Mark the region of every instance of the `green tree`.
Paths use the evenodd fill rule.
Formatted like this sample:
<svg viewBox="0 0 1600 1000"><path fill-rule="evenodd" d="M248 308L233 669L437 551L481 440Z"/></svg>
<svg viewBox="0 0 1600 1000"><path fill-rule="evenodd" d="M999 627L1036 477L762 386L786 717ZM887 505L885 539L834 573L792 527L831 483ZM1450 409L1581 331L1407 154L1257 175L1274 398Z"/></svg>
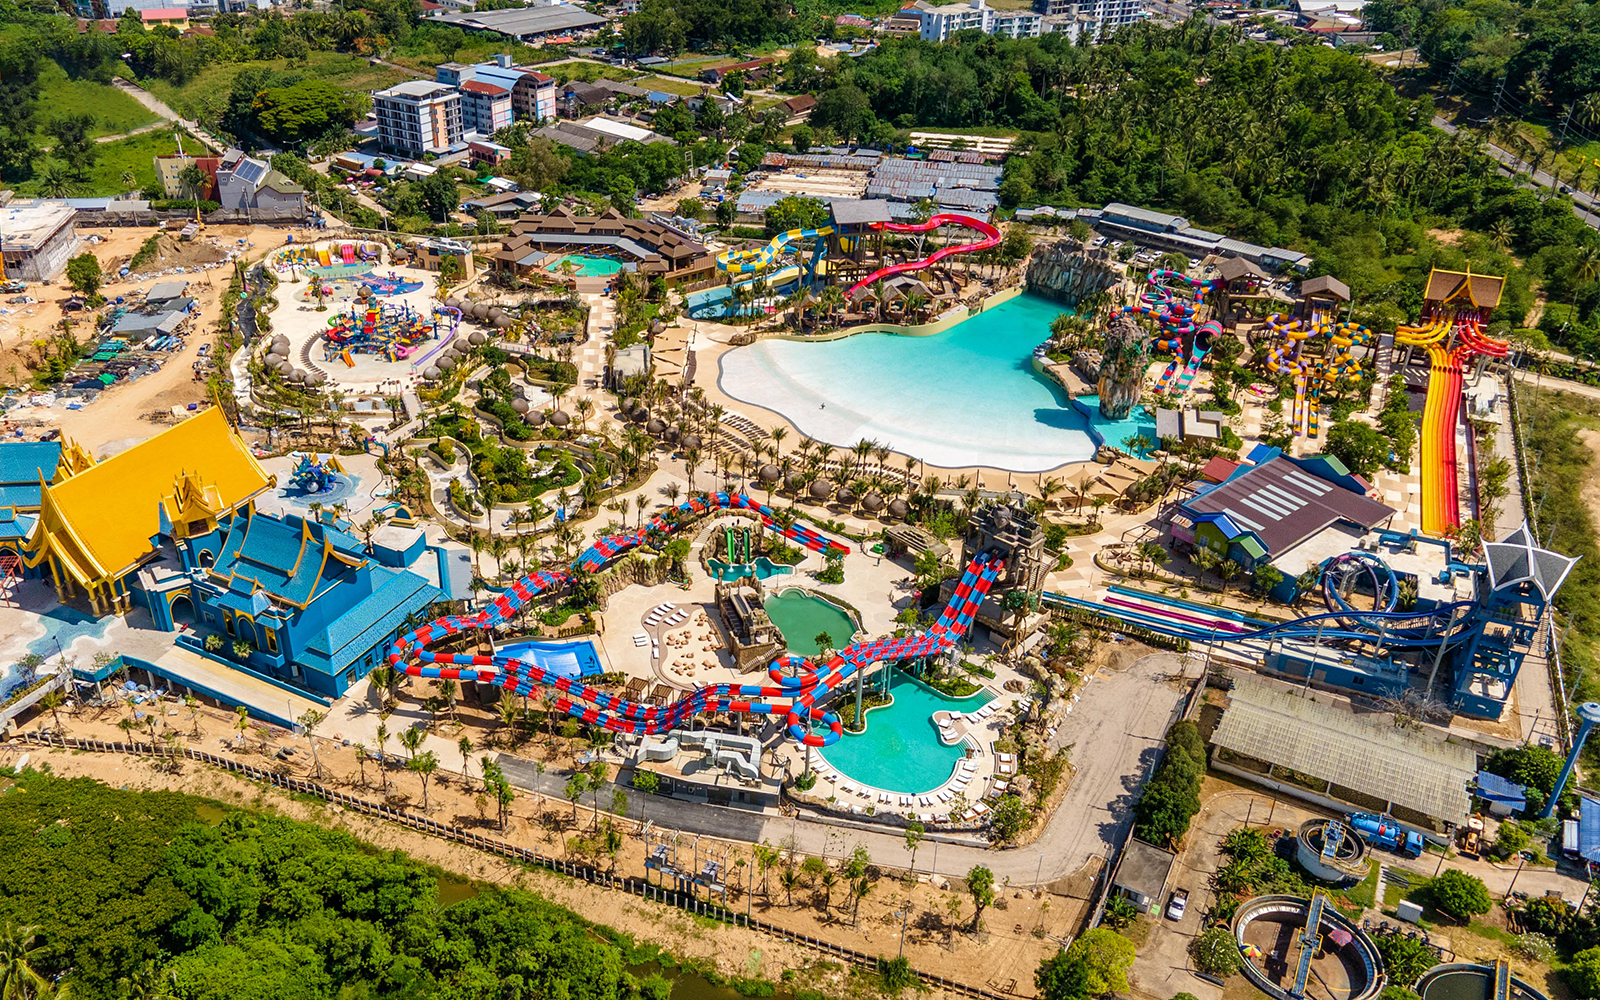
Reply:
<svg viewBox="0 0 1600 1000"><path fill-rule="evenodd" d="M1585 997L1600 996L1600 947L1591 947L1575 953L1565 971L1565 976L1575 995Z"/></svg>
<svg viewBox="0 0 1600 1000"><path fill-rule="evenodd" d="M1127 974L1135 958L1135 948L1131 941L1108 928L1098 927L1085 932L1069 947L1041 963L1035 974L1036 987L1041 1000L1082 1000L1128 989Z"/></svg>
<svg viewBox="0 0 1600 1000"><path fill-rule="evenodd" d="M67 260L66 275L69 286L87 297L95 295L100 288L103 276L96 256L91 252L85 252Z"/></svg>
<svg viewBox="0 0 1600 1000"><path fill-rule="evenodd" d="M1462 921L1489 911L1492 905L1491 897L1483 881L1477 877L1456 869L1448 869L1428 881L1419 894L1424 896L1426 902L1436 910Z"/></svg>
<svg viewBox="0 0 1600 1000"><path fill-rule="evenodd" d="M829 216L829 208L818 199L790 195L782 198L764 211L764 219L767 235L772 236L795 229L813 229L825 224Z"/></svg>
<svg viewBox="0 0 1600 1000"><path fill-rule="evenodd" d="M1324 451L1336 457L1355 474L1369 476L1379 468L1387 459L1390 449L1389 443L1379 431L1368 424L1353 419L1338 422L1328 433Z"/></svg>
<svg viewBox="0 0 1600 1000"><path fill-rule="evenodd" d="M1384 960L1385 968L1392 983L1406 987L1414 985L1423 973L1438 963L1438 953L1422 941L1396 934L1390 935L1374 936L1375 943Z"/></svg>
<svg viewBox="0 0 1600 1000"><path fill-rule="evenodd" d="M1238 972L1239 960L1238 946L1231 933L1224 927L1212 927L1194 938L1191 942L1189 950L1196 967L1203 973L1220 978L1224 978Z"/></svg>
<svg viewBox="0 0 1600 1000"><path fill-rule="evenodd" d="M94 116L87 113L72 113L53 119L47 127L47 131L56 140L51 154L64 161L73 174L82 179L98 158L99 148L92 135L95 124Z"/></svg>
<svg viewBox="0 0 1600 1000"><path fill-rule="evenodd" d="M8 1000L40 995L49 984L34 968L34 963L43 958L46 947L38 941L37 928L33 926L20 926L7 922L0 930L0 996Z"/></svg>
<svg viewBox="0 0 1600 1000"><path fill-rule="evenodd" d="M447 169L439 169L416 185L416 190L429 217L438 222L447 221L460 204L460 195L452 174Z"/></svg>
<svg viewBox="0 0 1600 1000"><path fill-rule="evenodd" d="M439 766L437 755L430 750L413 755L408 762L407 768L418 776L421 786L423 801L422 809L425 813L428 809L428 782ZM412 732L419 730L408 730Z"/></svg>
<svg viewBox="0 0 1600 1000"><path fill-rule="evenodd" d="M966 876L967 890L975 905L975 911L972 919L971 930L975 932L981 927L981 915L984 909L995 901L995 878L991 870L985 866L979 865L970 869Z"/></svg>
<svg viewBox="0 0 1600 1000"><path fill-rule="evenodd" d="M1014 794L1006 794L997 801L992 811L990 831L992 839L1001 844L1012 842L1032 822L1032 814L1020 797Z"/></svg>
<svg viewBox="0 0 1600 1000"><path fill-rule="evenodd" d="M255 126L260 133L284 146L300 147L330 134L349 130L364 107L360 94L346 91L326 80L306 79L288 86L270 87L257 93L251 105Z"/></svg>

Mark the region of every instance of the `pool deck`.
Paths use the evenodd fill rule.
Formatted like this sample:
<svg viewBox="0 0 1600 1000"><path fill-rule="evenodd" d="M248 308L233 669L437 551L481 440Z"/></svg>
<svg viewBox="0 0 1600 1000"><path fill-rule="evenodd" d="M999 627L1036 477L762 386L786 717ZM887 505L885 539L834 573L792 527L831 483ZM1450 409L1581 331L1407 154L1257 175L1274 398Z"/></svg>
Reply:
<svg viewBox="0 0 1600 1000"><path fill-rule="evenodd" d="M827 762L822 752L786 744L779 753L789 759L795 774L805 769L807 762L818 778L817 784L805 798L813 799L820 808L856 816L894 814L935 827L969 825L980 821L996 799L1007 791L1018 767L1014 754L1004 761L993 749L995 741L1000 738L1018 696L989 686L991 715L976 719L977 707L965 714L964 732L961 741L967 748L968 756L957 761L950 775L935 788L914 794L871 787L842 773Z"/></svg>

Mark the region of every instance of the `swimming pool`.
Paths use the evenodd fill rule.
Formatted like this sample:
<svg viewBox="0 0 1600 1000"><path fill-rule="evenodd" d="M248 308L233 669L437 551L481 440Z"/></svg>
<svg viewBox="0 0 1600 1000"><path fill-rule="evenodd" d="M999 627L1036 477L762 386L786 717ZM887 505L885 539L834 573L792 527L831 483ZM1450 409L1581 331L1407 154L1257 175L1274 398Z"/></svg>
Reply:
<svg viewBox="0 0 1600 1000"><path fill-rule="evenodd" d="M1049 336L1049 324L1063 309L1047 299L1023 295L990 308L944 332L926 338L869 332L830 342L812 343L771 339L724 353L721 359L720 388L731 397L778 412L809 437L846 447L865 437L943 468L979 466L1036 473L1092 458L1097 448L1084 416L1069 405L1057 385L1032 369L1033 350Z"/></svg>
<svg viewBox="0 0 1600 1000"><path fill-rule="evenodd" d="M843 610L834 604L794 587L789 587L780 593L767 597L763 603L764 609L782 634L789 651L804 656L814 656L822 651L815 639L820 633L828 632L833 649L848 645L856 629L853 619Z"/></svg>
<svg viewBox="0 0 1600 1000"><path fill-rule="evenodd" d="M608 276L618 274L623 268L622 263L614 259L594 256L574 254L565 256L548 270L560 274L560 263L571 262L576 269L573 274L577 276Z"/></svg>
<svg viewBox="0 0 1600 1000"><path fill-rule="evenodd" d="M891 705L868 710L866 732L856 734L847 732L838 742L820 751L824 759L847 777L885 791L916 794L934 790L949 779L957 763L966 754L963 746L943 746L930 716L939 709L970 713L992 699L986 690L962 699L948 698L907 673L895 670L890 681ZM854 697L848 689L838 696L841 700Z"/></svg>
<svg viewBox="0 0 1600 1000"><path fill-rule="evenodd" d="M497 647L496 652L542 668L557 676L572 679L593 676L603 673L604 669L591 640L573 640L569 641L518 641Z"/></svg>

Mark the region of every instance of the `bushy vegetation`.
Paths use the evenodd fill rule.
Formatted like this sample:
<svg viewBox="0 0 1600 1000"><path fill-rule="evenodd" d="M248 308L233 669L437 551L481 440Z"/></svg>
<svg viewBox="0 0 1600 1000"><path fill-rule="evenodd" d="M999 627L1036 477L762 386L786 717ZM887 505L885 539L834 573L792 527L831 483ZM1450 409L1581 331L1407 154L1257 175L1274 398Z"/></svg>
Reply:
<svg viewBox="0 0 1600 1000"><path fill-rule="evenodd" d="M1081 1000L1128 990L1127 973L1135 959L1135 947L1130 941L1108 928L1094 928L1084 933L1067 948L1041 963L1035 974L1036 989L1041 1000Z"/></svg>
<svg viewBox="0 0 1600 1000"><path fill-rule="evenodd" d="M1190 822L1200 808L1199 793L1207 762L1205 746L1195 723L1185 720L1173 725L1167 734L1165 754L1147 783L1134 812L1141 839L1157 845L1176 844L1188 830Z"/></svg>
<svg viewBox="0 0 1600 1000"><path fill-rule="evenodd" d="M74 996L86 999L160 995L238 1000L383 996L491 998L516 983L527 995L588 1000L632 1000L646 995L606 932L529 893L491 889L441 910L437 874L399 852L381 851L342 833L278 817L234 811L211 826L199 819L220 807L179 793L119 791L86 779L67 780L29 771L0 802L0 925L31 928L37 948L25 961L44 979L65 976Z"/></svg>

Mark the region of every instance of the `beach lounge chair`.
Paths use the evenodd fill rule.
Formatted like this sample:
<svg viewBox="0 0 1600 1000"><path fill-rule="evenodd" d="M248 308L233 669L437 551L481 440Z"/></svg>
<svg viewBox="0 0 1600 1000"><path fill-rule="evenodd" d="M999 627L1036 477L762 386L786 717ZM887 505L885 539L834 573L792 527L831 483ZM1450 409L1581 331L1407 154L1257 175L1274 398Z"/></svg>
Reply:
<svg viewBox="0 0 1600 1000"><path fill-rule="evenodd" d="M853 793L856 791L856 787L851 781L845 781L840 783L839 790L842 793Z"/></svg>

